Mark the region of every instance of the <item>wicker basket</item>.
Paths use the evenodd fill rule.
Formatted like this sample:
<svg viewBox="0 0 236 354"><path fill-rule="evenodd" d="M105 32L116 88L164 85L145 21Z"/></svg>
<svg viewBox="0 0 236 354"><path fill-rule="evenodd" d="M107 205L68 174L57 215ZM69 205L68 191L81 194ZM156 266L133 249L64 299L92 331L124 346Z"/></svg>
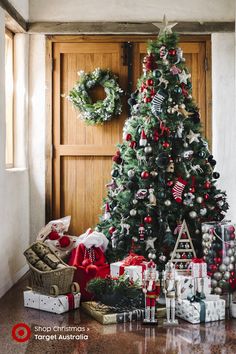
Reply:
<svg viewBox="0 0 236 354"><path fill-rule="evenodd" d="M45 248L46 248L60 260L60 264L64 264L65 268L52 270L48 271L40 271L27 261L30 269L31 285L32 290L40 293L52 296L56 296L64 294L67 294L71 292L79 292L80 289L78 283L73 282L74 273L77 268L69 266L60 259L47 245L43 244ZM32 248L30 247L26 251Z"/></svg>

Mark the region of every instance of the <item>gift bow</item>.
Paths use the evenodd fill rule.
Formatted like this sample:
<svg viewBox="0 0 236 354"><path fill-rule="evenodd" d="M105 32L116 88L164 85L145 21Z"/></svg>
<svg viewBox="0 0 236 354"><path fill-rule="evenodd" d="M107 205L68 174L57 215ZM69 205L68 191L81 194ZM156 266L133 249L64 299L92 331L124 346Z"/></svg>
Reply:
<svg viewBox="0 0 236 354"><path fill-rule="evenodd" d="M193 258L192 261L194 263L205 263L203 259L201 258Z"/></svg>
<svg viewBox="0 0 236 354"><path fill-rule="evenodd" d="M205 298L205 294L204 294L197 292L196 291L196 295L188 295L187 300L189 300L190 303L199 302L200 304L200 323L205 322L206 318L206 305L204 301L203 301Z"/></svg>
<svg viewBox="0 0 236 354"><path fill-rule="evenodd" d="M128 257L127 257L122 261L122 265L125 266L138 265L140 265L147 260L144 258L146 257L138 255L134 253L130 253Z"/></svg>

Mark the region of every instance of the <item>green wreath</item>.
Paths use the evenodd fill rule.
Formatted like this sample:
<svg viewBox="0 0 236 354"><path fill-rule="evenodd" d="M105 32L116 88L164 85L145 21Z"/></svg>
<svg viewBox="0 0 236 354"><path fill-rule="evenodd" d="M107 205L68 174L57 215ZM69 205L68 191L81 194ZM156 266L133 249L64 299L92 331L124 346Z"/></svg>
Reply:
<svg viewBox="0 0 236 354"><path fill-rule="evenodd" d="M117 116L121 113L122 109L121 98L121 94L123 91L119 86L117 81L117 77L110 72L112 71L96 68L93 72L89 73L85 73L83 70L79 72L80 79L69 93L68 99L72 102L73 106L80 111L81 117L86 123L95 125L96 124L102 124L107 121L111 120L113 116ZM89 95L89 90L97 85L101 85L104 89L106 96L104 100L99 100L94 103Z"/></svg>

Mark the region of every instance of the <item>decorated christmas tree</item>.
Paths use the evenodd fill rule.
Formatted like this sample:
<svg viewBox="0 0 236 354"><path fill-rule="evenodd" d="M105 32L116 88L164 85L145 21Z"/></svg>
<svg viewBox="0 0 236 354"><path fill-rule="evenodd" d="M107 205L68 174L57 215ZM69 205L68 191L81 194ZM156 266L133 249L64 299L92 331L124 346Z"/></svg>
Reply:
<svg viewBox="0 0 236 354"><path fill-rule="evenodd" d="M172 33L172 27L176 24L169 24L164 17L158 38L148 44L147 54L143 61L143 74L137 83L137 89L131 96L129 103L131 107L131 116L125 123L123 131L123 143L119 145L113 160L110 182L107 186L108 194L104 204L104 213L97 227L104 233L110 241L107 253L108 259L112 260L121 259L131 251L155 259L158 264L165 262L169 257L174 247L181 223L185 219L196 250L201 253L201 223L206 221L223 219L228 206L225 193L216 188L216 181L220 177L218 172L214 171L216 163L208 148L208 144L201 134L201 126L199 110L192 97L191 75L186 66L182 50L178 46L178 37L176 33Z"/></svg>

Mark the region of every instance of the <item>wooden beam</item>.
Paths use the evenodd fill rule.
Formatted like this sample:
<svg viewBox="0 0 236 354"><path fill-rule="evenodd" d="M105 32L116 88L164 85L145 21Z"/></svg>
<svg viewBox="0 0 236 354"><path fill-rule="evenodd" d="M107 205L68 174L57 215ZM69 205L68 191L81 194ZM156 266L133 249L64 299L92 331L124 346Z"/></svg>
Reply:
<svg viewBox="0 0 236 354"><path fill-rule="evenodd" d="M5 17L6 25L11 31L16 32L26 32L28 29L28 23L8 0L0 0L0 5L5 11Z"/></svg>
<svg viewBox="0 0 236 354"><path fill-rule="evenodd" d="M112 22L36 22L34 23L29 23L29 27L28 29L30 33L59 34L158 34L158 28L151 23L134 23ZM197 33L229 32L235 32L235 22L179 22L175 28L177 32L186 34Z"/></svg>

